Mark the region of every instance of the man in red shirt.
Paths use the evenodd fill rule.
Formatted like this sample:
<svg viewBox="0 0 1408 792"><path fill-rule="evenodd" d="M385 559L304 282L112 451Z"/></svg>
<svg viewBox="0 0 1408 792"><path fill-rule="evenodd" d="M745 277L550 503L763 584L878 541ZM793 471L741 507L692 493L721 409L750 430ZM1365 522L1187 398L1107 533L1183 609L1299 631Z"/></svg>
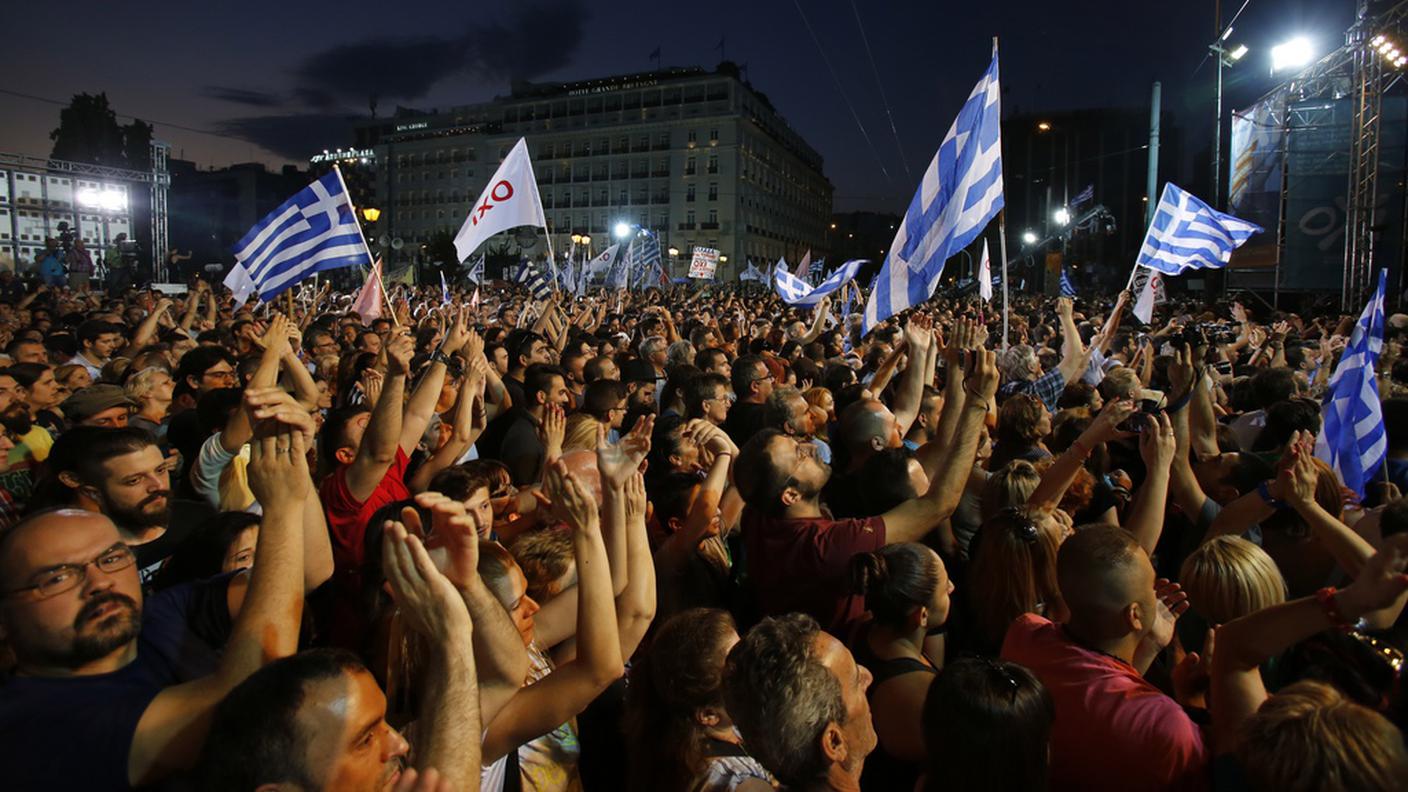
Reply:
<svg viewBox="0 0 1408 792"><path fill-rule="evenodd" d="M926 493L898 505L882 515L856 519L834 520L823 510L819 496L831 475L831 468L817 459L814 446L771 429L760 432L741 449L733 478L746 505L741 522L750 584L762 616L798 611L811 615L830 633L844 639L848 628L865 613L862 598L848 594L847 571L851 556L893 543L916 542L943 523L955 510L973 462L988 403L996 389L998 379L993 352L976 353L972 370L966 373L965 396L950 407L960 411L951 446L936 469ZM965 376L955 367L951 376Z"/></svg>
<svg viewBox="0 0 1408 792"><path fill-rule="evenodd" d="M1178 703L1142 678L1153 659L1172 639L1177 611L1186 610L1186 596L1173 585L1158 586L1150 559L1132 535L1118 526L1084 528L1063 544L1058 554L1058 584L1071 614L1069 623L1060 626L1032 613L1020 617L1010 626L1001 653L1002 658L1029 667L1051 694L1056 715L1051 737L1051 785L1053 789L1115 790L1144 789L1200 789L1208 787L1209 754L1200 727L1193 722Z"/></svg>
<svg viewBox="0 0 1408 792"><path fill-rule="evenodd" d="M380 395L371 409L362 404L332 411L322 429L320 456L333 471L322 481L319 490L333 541L335 610L328 625L330 641L339 646L355 647L360 639L363 615L357 605L361 600L361 570L365 555L365 534L372 515L382 507L412 496L403 478L408 461L407 449L414 450L430 421L444 381L448 356L461 348L470 335L462 315L450 328L441 350L432 357L408 403L403 397L408 374L415 341L406 327L393 334L386 348L387 368Z"/></svg>

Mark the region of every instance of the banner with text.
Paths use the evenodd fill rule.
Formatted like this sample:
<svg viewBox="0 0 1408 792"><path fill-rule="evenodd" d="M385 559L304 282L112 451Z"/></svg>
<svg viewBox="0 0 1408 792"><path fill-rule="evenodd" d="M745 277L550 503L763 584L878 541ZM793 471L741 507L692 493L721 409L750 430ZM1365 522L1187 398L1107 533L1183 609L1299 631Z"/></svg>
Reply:
<svg viewBox="0 0 1408 792"><path fill-rule="evenodd" d="M687 277L694 279L714 279L719 259L719 250L710 248L695 247Z"/></svg>

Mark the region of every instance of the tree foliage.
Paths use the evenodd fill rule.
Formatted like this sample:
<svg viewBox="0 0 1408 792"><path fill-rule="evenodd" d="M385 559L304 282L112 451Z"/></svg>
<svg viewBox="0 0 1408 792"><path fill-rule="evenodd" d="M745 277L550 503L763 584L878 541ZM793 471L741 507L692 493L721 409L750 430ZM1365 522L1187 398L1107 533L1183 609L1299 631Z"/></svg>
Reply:
<svg viewBox="0 0 1408 792"><path fill-rule="evenodd" d="M60 125L49 134L54 144L50 157L55 159L139 170L149 170L151 166L150 147L153 131L151 125L135 119L125 126L120 125L105 93L91 94L81 93L75 95L70 104L60 112Z"/></svg>

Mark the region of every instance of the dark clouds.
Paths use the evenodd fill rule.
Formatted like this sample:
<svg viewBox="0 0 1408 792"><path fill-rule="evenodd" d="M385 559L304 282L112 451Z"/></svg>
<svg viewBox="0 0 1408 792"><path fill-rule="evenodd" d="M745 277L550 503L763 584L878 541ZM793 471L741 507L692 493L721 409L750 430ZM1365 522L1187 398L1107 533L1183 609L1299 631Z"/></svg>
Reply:
<svg viewBox="0 0 1408 792"><path fill-rule="evenodd" d="M203 96L222 101L254 107L276 107L283 104L283 99L277 95L265 92L223 86L211 85L204 88L201 92Z"/></svg>
<svg viewBox="0 0 1408 792"><path fill-rule="evenodd" d="M253 143L282 156L299 161L327 146L347 142L353 117L366 115L369 100L417 100L442 81L459 77L496 82L533 79L565 66L580 47L588 12L581 0L545 0L523 5L504 20L471 27L459 35L398 38L372 38L335 46L311 55L294 67L292 84L285 94L214 85L205 88L202 95L235 104L266 109L286 109L287 113L228 119L217 123L218 131Z"/></svg>
<svg viewBox="0 0 1408 792"><path fill-rule="evenodd" d="M320 91L345 100L362 101L372 94L385 99L413 100L423 96L440 81L460 75L492 80L531 79L564 66L579 46L588 12L577 0L553 0L521 7L508 20L470 28L461 35L445 37L429 36L394 39L376 38L334 47L311 56L294 71L300 89Z"/></svg>
<svg viewBox="0 0 1408 792"><path fill-rule="evenodd" d="M216 124L216 132L248 141L290 160L303 161L315 152L334 145L349 143L349 133L354 119L348 113L332 113L324 114L304 113L284 115L268 115L224 120Z"/></svg>

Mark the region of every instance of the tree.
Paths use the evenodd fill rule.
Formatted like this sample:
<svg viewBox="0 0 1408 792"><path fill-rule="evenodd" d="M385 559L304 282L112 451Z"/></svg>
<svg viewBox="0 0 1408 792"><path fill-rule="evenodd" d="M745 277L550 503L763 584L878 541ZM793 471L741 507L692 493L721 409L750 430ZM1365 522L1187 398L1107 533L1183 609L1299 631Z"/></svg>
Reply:
<svg viewBox="0 0 1408 792"><path fill-rule="evenodd" d="M153 131L151 125L135 119L126 126L118 125L116 113L110 106L105 93L91 94L81 93L74 96L69 106L60 111L60 126L51 132L50 137L55 143L50 157L55 159L140 170L151 170L150 147Z"/></svg>

